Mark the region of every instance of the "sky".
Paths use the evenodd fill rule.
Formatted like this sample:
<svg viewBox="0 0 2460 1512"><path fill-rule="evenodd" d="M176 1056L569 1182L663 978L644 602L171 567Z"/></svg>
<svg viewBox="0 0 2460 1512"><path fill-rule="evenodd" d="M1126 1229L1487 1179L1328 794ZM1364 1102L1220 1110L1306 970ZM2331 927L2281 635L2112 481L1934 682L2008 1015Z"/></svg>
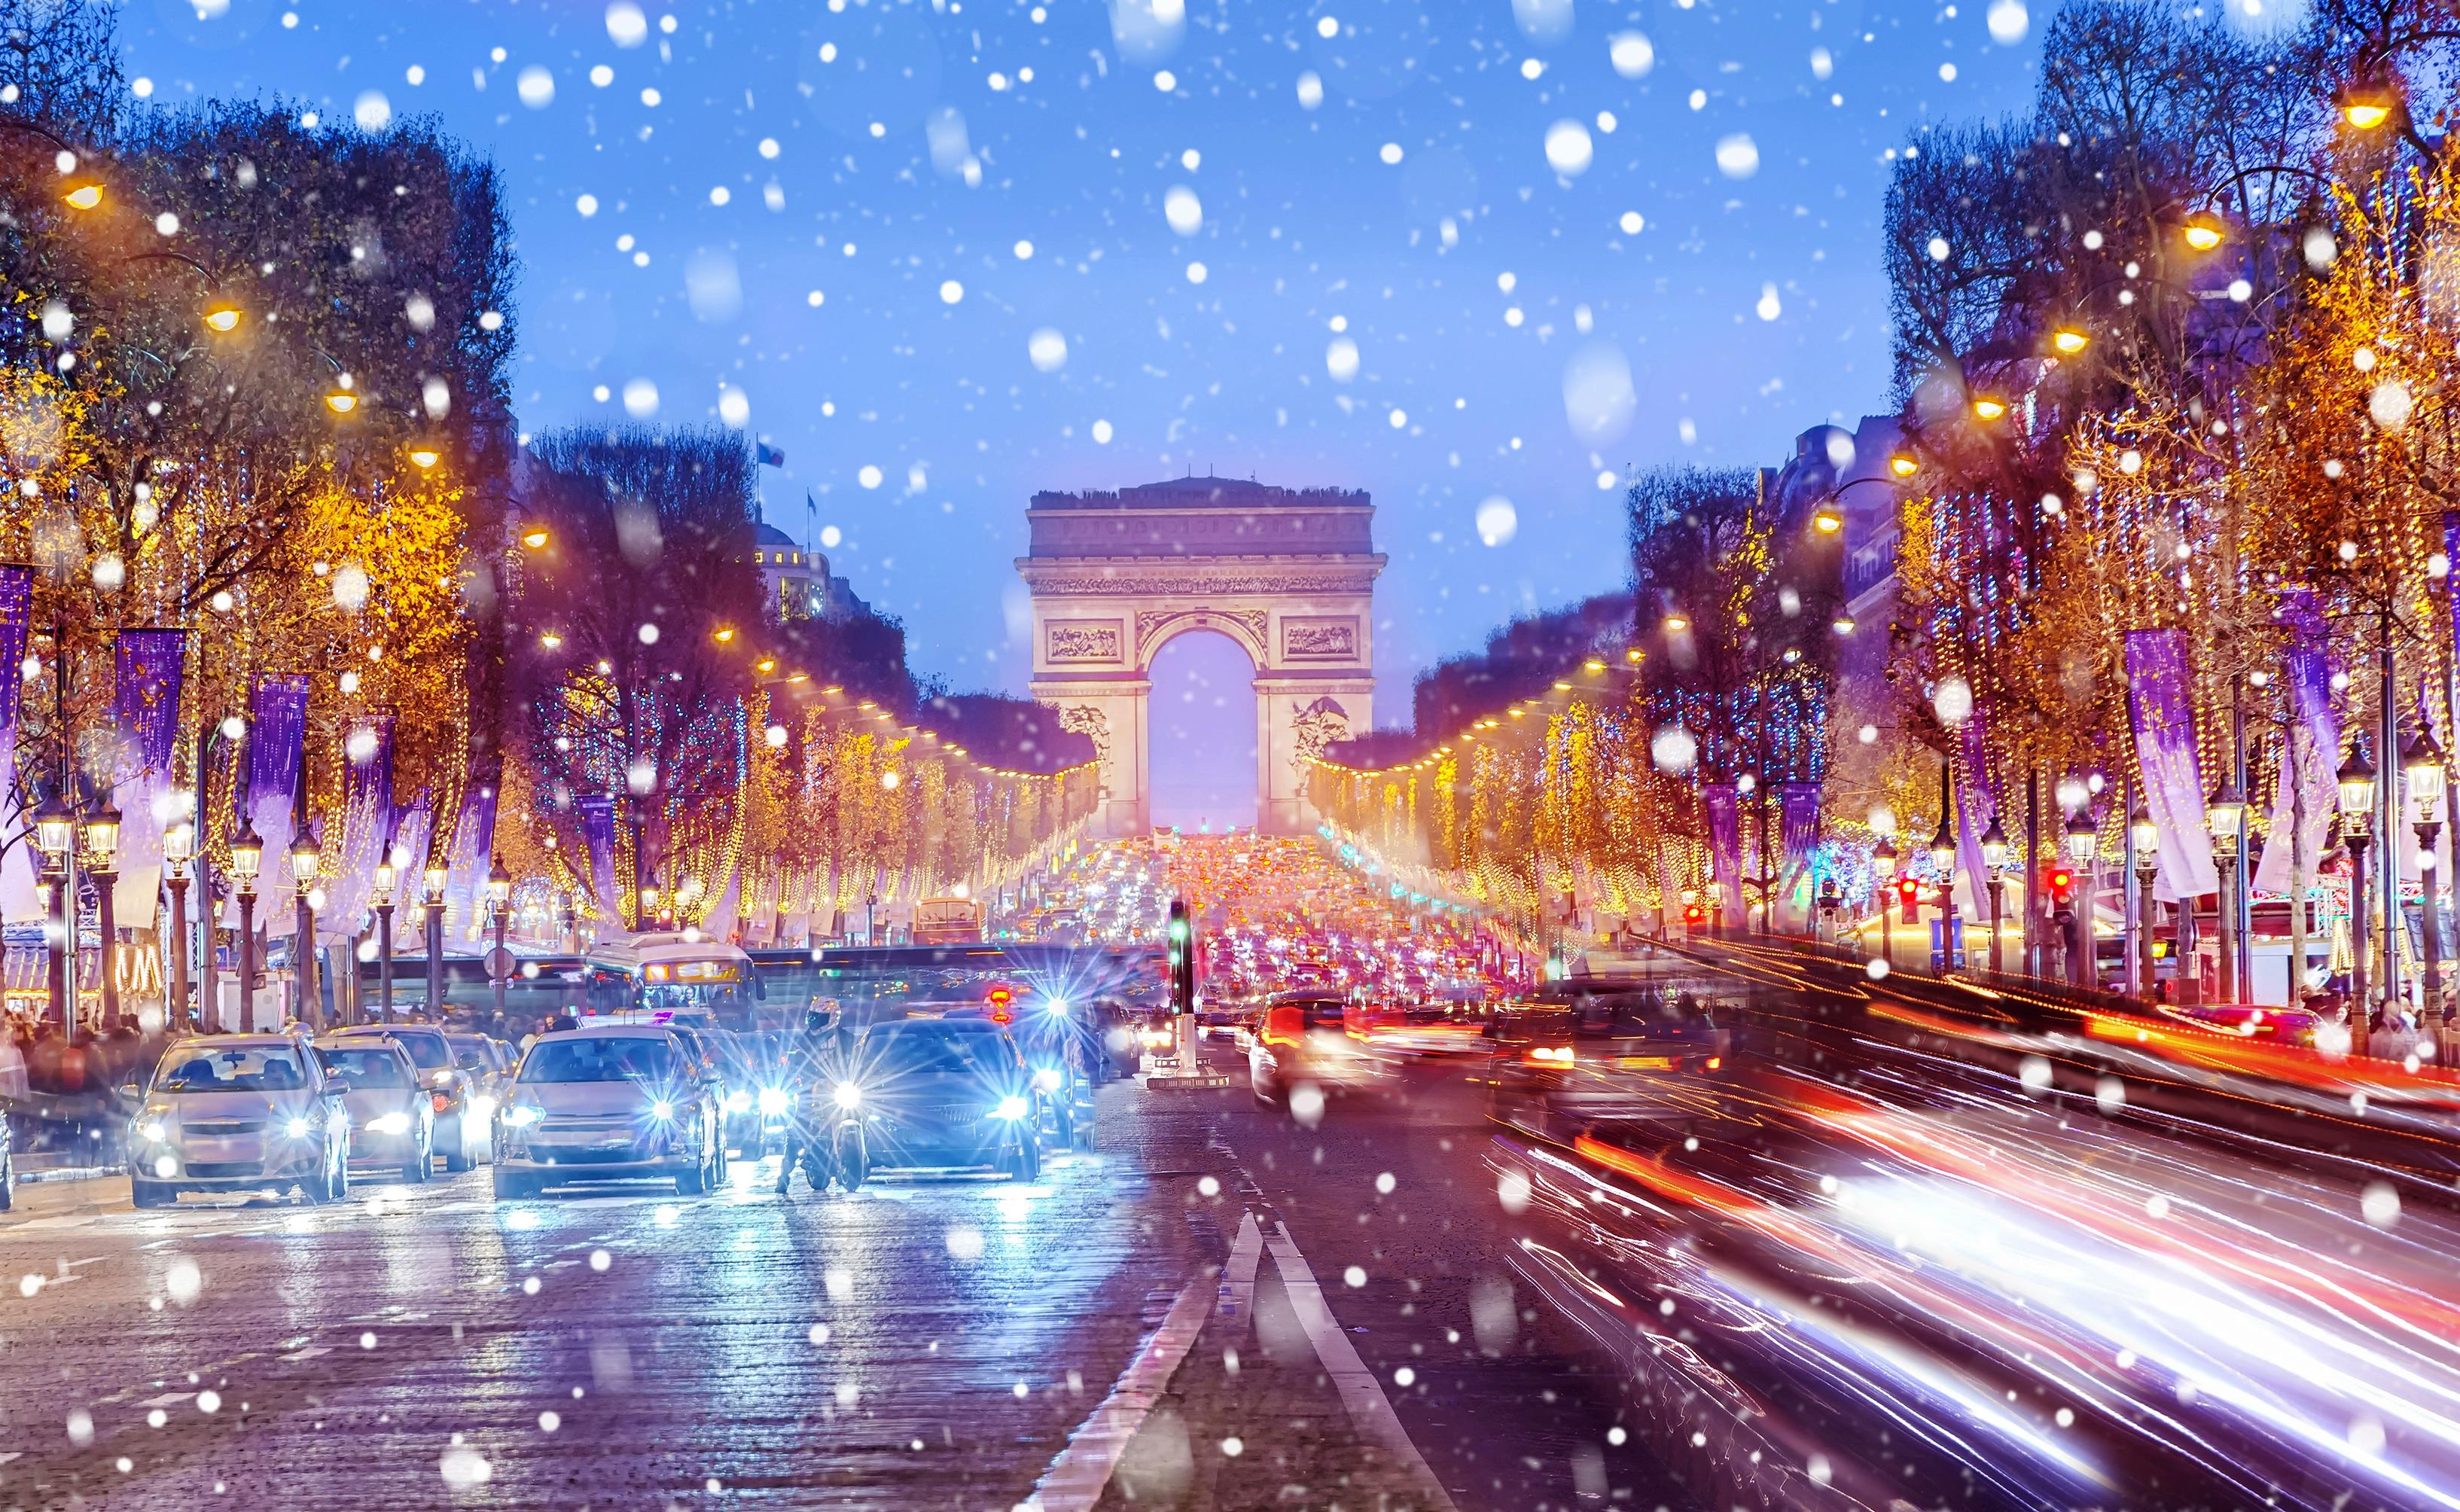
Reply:
<svg viewBox="0 0 2460 1512"><path fill-rule="evenodd" d="M2022 111L2049 4L1904 5L1878 0L748 0L668 8L650 1L127 0L121 30L131 85L157 106L219 95L292 101L336 132L428 115L500 166L520 251L516 409L526 431L604 422L739 423L785 454L762 473L768 520L821 547L863 597L905 622L917 672L1022 693L1030 669L1024 591L1012 567L1035 490L1117 487L1207 469L1286 485L1367 489L1376 504L1378 722L1407 722L1410 675L1514 615L1617 587L1626 575L1620 481L1636 467L1781 463L1802 429L1887 407L1888 338L1878 227L1891 160L1927 125Z"/></svg>

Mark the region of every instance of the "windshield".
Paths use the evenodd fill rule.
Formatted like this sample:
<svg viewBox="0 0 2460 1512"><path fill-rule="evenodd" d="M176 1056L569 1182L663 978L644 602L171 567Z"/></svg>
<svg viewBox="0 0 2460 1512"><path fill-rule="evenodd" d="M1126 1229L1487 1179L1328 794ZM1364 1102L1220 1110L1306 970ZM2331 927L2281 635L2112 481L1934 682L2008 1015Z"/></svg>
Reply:
<svg viewBox="0 0 2460 1512"><path fill-rule="evenodd" d="M379 1034L350 1034L347 1038L384 1038L401 1045L421 1071L451 1069L455 1063L444 1037L438 1033L393 1031L387 1031Z"/></svg>
<svg viewBox="0 0 2460 1512"><path fill-rule="evenodd" d="M631 1081L663 1086L682 1077L685 1065L670 1043L663 1037L634 1036L592 1036L564 1039L545 1039L531 1047L523 1060L518 1080L523 1083L562 1083Z"/></svg>
<svg viewBox="0 0 2460 1512"><path fill-rule="evenodd" d="M187 1093L300 1090L308 1084L308 1074L297 1053L289 1047L237 1048L175 1050L165 1056L155 1080L156 1090Z"/></svg>
<svg viewBox="0 0 2460 1512"><path fill-rule="evenodd" d="M355 1088L404 1088L414 1085L412 1072L399 1055L388 1049L331 1049L319 1047L317 1056L328 1071L345 1077Z"/></svg>
<svg viewBox="0 0 2460 1512"><path fill-rule="evenodd" d="M914 1074L957 1074L985 1075L1010 1069L1012 1054L999 1035L989 1031L963 1031L936 1024L875 1028L863 1042L862 1053L867 1074L887 1077Z"/></svg>
<svg viewBox="0 0 2460 1512"><path fill-rule="evenodd" d="M477 1037L448 1036L448 1041L454 1053L456 1063L459 1068L483 1072L494 1070L494 1060L486 1043Z"/></svg>

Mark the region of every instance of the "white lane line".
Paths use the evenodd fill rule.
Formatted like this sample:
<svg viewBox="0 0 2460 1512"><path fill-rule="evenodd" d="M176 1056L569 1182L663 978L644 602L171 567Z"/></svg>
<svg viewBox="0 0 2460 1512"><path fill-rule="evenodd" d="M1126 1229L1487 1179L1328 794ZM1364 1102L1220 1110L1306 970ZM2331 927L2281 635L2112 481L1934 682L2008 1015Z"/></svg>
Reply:
<svg viewBox="0 0 2460 1512"><path fill-rule="evenodd" d="M1414 1466L1434 1500L1429 1505L1452 1512L1453 1502L1399 1421L1374 1374L1365 1366L1350 1340L1333 1317L1317 1280L1284 1225L1277 1222L1276 1234L1266 1240L1293 1310L1353 1421L1369 1439L1381 1445L1404 1466Z"/></svg>
<svg viewBox="0 0 2460 1512"><path fill-rule="evenodd" d="M1022 1506L1041 1512L1087 1512L1099 1501L1128 1442L1135 1437L1201 1330L1210 1310L1212 1288L1205 1277L1191 1280L1177 1296L1161 1325L1147 1338L1105 1400L1074 1434L1053 1460Z"/></svg>
<svg viewBox="0 0 2460 1512"><path fill-rule="evenodd" d="M149 1409L158 1408L166 1408L177 1405L188 1400L196 1395L194 1391L180 1391L162 1394L137 1403L138 1406Z"/></svg>
<svg viewBox="0 0 2460 1512"><path fill-rule="evenodd" d="M1232 1346L1244 1341L1251 1318L1256 1274L1262 1250L1263 1239L1253 1210L1243 1213L1219 1288L1216 1315L1232 1329L1224 1341Z"/></svg>

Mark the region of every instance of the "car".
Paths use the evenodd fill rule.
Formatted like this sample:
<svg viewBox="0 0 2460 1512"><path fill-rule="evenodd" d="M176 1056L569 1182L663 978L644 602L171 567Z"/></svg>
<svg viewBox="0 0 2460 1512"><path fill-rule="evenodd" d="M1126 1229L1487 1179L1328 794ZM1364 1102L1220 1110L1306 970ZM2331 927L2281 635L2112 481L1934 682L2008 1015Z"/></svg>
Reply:
<svg viewBox="0 0 2460 1512"><path fill-rule="evenodd" d="M692 1052L672 1031L655 1025L606 1025L541 1034L525 1051L493 1127L494 1191L498 1200L528 1197L550 1185L583 1182L669 1180L680 1196L706 1193L722 1178L721 1089L701 1075Z"/></svg>
<svg viewBox="0 0 2460 1512"><path fill-rule="evenodd" d="M354 1037L337 1041L329 1034L316 1042L314 1054L328 1075L346 1085L345 1105L352 1125L350 1159L353 1165L392 1168L407 1182L421 1183L431 1180L435 1119L431 1099L407 1051L396 1041Z"/></svg>
<svg viewBox="0 0 2460 1512"><path fill-rule="evenodd" d="M1346 1000L1316 990L1277 993L1267 1002L1248 1054L1252 1095L1259 1103L1287 1103L1293 1091L1304 1086L1321 1094L1363 1091L1388 1084L1394 1071L1391 1058L1347 1033Z"/></svg>
<svg viewBox="0 0 2460 1512"><path fill-rule="evenodd" d="M181 1041L165 1052L147 1084L120 1089L138 1108L129 1132L132 1203L140 1209L166 1206L183 1192L286 1190L295 1184L309 1203L337 1203L348 1193L351 1124L347 1107L348 1084L328 1075L305 1034L211 1034Z"/></svg>
<svg viewBox="0 0 2460 1512"><path fill-rule="evenodd" d="M330 1030L327 1043L337 1044L363 1038L392 1038L405 1049L419 1071L422 1085L428 1090L435 1118L436 1152L449 1173L470 1170L486 1149L488 1124L472 1117L477 1079L462 1067L444 1031L432 1025L399 1024L369 1024Z"/></svg>
<svg viewBox="0 0 2460 1512"><path fill-rule="evenodd" d="M1719 1111L1731 1057L1729 1034L1707 1004L1686 991L1665 992L1648 984L1608 981L1558 984L1497 1015L1488 1075L1490 1118L1541 1139L1564 1142L1590 1129L1607 1125L1631 1134L1681 1135Z"/></svg>
<svg viewBox="0 0 2460 1512"><path fill-rule="evenodd" d="M992 1169L1025 1182L1040 1174L1041 1101L1022 1054L1004 1026L984 1018L897 1019L874 1025L861 1036L853 1057L855 1075L833 1090L833 1100L846 1112L857 1135L838 1140L839 1178L850 1189L870 1172L890 1168L942 1170Z"/></svg>

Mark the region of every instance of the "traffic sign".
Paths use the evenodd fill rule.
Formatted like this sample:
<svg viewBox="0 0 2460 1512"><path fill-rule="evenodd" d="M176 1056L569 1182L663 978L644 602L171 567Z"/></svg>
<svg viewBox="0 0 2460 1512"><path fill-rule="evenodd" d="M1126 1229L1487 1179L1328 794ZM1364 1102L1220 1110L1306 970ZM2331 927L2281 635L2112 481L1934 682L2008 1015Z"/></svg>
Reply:
<svg viewBox="0 0 2460 1512"><path fill-rule="evenodd" d="M507 948L497 947L489 949L481 959L490 981L508 981L516 974L518 968L515 956Z"/></svg>

